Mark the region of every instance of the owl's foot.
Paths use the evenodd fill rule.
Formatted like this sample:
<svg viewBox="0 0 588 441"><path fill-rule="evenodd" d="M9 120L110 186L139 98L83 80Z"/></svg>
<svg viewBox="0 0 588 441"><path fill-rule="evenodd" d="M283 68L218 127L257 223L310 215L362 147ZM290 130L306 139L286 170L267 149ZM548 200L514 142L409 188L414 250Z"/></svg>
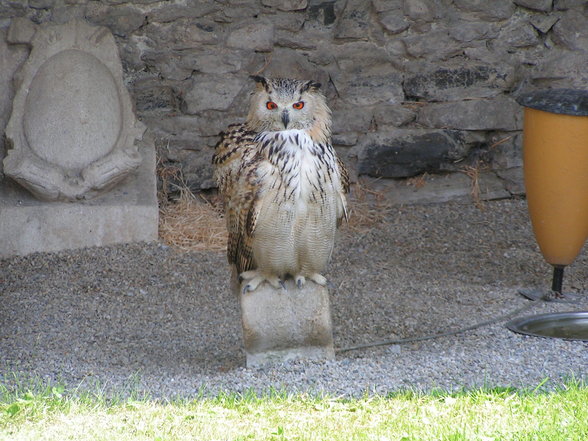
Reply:
<svg viewBox="0 0 588 441"><path fill-rule="evenodd" d="M309 275L308 274L308 279L312 280L312 281L321 286L326 286L328 282L326 278L320 274L318 273L314 273ZM306 277L301 275L297 275L296 277L295 275L295 282L298 288L301 289L305 285L306 281Z"/></svg>
<svg viewBox="0 0 588 441"><path fill-rule="evenodd" d="M256 290L259 285L263 282L267 282L276 289L282 289L286 290L286 286L283 280L275 276L268 276L259 272L255 270L245 271L239 275L239 282L248 281L245 285L242 290L242 294Z"/></svg>

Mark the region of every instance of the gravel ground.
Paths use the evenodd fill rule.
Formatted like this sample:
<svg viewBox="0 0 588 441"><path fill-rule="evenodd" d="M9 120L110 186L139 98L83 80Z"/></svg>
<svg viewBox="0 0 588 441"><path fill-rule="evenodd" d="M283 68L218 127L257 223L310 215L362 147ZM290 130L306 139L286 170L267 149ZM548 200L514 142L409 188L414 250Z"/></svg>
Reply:
<svg viewBox="0 0 588 441"><path fill-rule="evenodd" d="M146 391L155 397L192 396L203 392L216 395L220 390L241 392L251 388L261 391L273 388L352 396L409 389L426 391L436 388L455 390L465 387L492 386L534 387L548 378L547 386L555 387L570 378L588 378L588 343L522 336L506 330L504 321L458 335L421 342L342 352L331 362L295 362L273 367L246 370L241 341L239 305L229 290L229 269L223 252L180 252L158 243L103 247L56 253L45 253L0 260L0 371L7 386L34 378L90 389L99 384L104 391ZM588 295L580 296L577 304L531 302L516 294L520 287L549 287L552 269L543 261L531 232L524 200L486 202L482 208L457 204L396 207L389 212L386 222L364 231L342 230L327 274L335 287L331 292L335 343L338 348L385 339L418 336L455 329L501 315L532 303L532 310L525 314L588 309ZM585 250L566 271L565 289L588 293L588 258Z"/></svg>

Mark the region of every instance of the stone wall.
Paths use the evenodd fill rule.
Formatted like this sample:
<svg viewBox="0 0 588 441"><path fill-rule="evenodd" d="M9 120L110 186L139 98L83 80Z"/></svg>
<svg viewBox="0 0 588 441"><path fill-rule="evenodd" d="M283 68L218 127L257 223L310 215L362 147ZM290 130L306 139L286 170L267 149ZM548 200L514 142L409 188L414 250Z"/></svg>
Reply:
<svg viewBox="0 0 588 441"><path fill-rule="evenodd" d="M219 133L230 122L243 121L252 84L250 74L308 77L322 82L334 115L334 143L355 177L404 179L424 174L432 183L441 176L456 176L455 185L467 186L473 170L488 182L488 197L503 197L521 192L521 109L513 100L522 90L551 87L588 88L588 3L583 0L225 0L210 1L201 0L0 0L0 128L2 132L10 113L11 75L26 56L27 47L7 46L3 38L13 17L27 17L37 23L62 23L74 18L83 18L90 23L108 27L115 36L123 62L125 79L135 103L138 116L155 134L161 162L179 166L192 190L212 188L210 159Z"/></svg>

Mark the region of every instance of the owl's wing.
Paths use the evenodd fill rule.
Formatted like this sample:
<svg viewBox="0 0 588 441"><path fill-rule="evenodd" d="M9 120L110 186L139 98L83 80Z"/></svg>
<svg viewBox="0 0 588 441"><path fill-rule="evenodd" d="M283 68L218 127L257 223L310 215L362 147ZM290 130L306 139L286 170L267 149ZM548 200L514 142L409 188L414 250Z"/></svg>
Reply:
<svg viewBox="0 0 588 441"><path fill-rule="evenodd" d="M338 210L340 214L338 214L337 219L337 226L341 225L343 217L347 223L348 219L348 214L346 197L345 195L349 193L350 187L350 181L348 172L343 162L342 162L338 156L336 159L336 165L339 173L341 184L341 188L339 192L340 209Z"/></svg>
<svg viewBox="0 0 588 441"><path fill-rule="evenodd" d="M253 269L252 239L259 212L259 197L260 193L258 171L262 158L257 149L257 144L254 140L255 133L248 131L244 124L229 126L228 130L221 135L221 139L216 147L213 162L215 167L214 176L224 201L228 235L227 256L229 263L236 265L238 273Z"/></svg>

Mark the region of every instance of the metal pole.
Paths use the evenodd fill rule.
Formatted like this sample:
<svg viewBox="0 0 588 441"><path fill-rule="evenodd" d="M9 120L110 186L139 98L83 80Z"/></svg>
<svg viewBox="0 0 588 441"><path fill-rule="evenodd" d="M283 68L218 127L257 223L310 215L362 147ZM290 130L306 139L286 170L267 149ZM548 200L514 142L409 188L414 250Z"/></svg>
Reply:
<svg viewBox="0 0 588 441"><path fill-rule="evenodd" d="M557 297L561 297L562 295L562 290L564 270L565 267L560 265L554 265L554 268L552 284L552 291L554 291L555 292Z"/></svg>

